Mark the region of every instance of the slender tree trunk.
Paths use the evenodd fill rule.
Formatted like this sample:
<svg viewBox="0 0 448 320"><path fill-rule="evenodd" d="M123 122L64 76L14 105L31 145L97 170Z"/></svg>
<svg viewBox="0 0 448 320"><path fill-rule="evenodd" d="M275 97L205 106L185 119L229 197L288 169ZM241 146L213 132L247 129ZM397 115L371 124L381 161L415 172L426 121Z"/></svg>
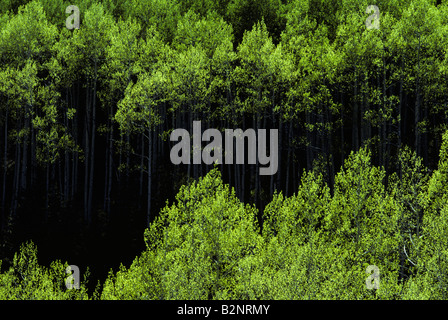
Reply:
<svg viewBox="0 0 448 320"><path fill-rule="evenodd" d="M33 124L31 124L31 144L30 148L31 154L31 166L30 164L31 171L30 178L31 176L30 185L31 188L35 186L35 182L37 181L37 174L36 147L36 130Z"/></svg>
<svg viewBox="0 0 448 320"><path fill-rule="evenodd" d="M190 158L190 162L188 164L188 170L187 168L188 174L188 180L191 176L191 169L192 165L195 166L192 163L194 158L194 153L198 151L194 149L194 143L193 144L194 139L193 137L193 141L191 141L190 145L193 146L192 149L191 147L192 153ZM193 132L192 129L192 122L191 111L188 111L188 122L187 127L191 128L190 129L189 132ZM194 133L193 133L190 135L194 137Z"/></svg>
<svg viewBox="0 0 448 320"><path fill-rule="evenodd" d="M341 160L341 164L345 163L344 162L345 153L344 152L345 148L344 129L344 98L343 91L344 90L340 89L340 93L341 109L341 144L340 148Z"/></svg>
<svg viewBox="0 0 448 320"><path fill-rule="evenodd" d="M245 191L246 175L246 165L243 161L243 164L239 165L241 166L240 168L242 171L242 175L240 175L241 183L240 182L241 188L241 195L242 193L241 201L243 202L245 201L245 197L246 189ZM243 117L243 129L241 130L245 131L246 127L245 123L245 119Z"/></svg>
<svg viewBox="0 0 448 320"><path fill-rule="evenodd" d="M258 171L259 169L258 162L257 160L255 166L251 165L252 170L251 177L251 191L254 190L254 196L253 200L255 205L258 207L258 175L259 177ZM258 114L257 112L257 116L253 116L253 124L252 128L255 128L257 140L258 140L257 127L258 129ZM257 120L254 118L257 117Z"/></svg>
<svg viewBox="0 0 448 320"><path fill-rule="evenodd" d="M328 185L331 185L330 180L331 180L330 173L330 156L328 148L328 141L330 137L329 132L326 128L326 126L329 122L329 116L327 102L327 98L319 99L320 120L324 127L320 133L321 147L322 157L325 162L325 166L326 176L325 178ZM323 77L322 82L325 87L325 77Z"/></svg>
<svg viewBox="0 0 448 320"><path fill-rule="evenodd" d="M172 181L176 181L176 178L180 175L180 171L179 166L176 166L174 170L172 170L172 175L171 173ZM177 111L175 110L172 115L171 122L171 127L174 128L178 128L175 126L177 118L176 120ZM175 186L175 184L173 182L171 185L172 189L171 190L174 195L176 191ZM190 150L189 151L190 153Z"/></svg>
<svg viewBox="0 0 448 320"><path fill-rule="evenodd" d="M64 163L65 161L64 170L64 207L66 206L69 200L69 196L70 190L69 191L70 185L69 179L70 177L70 165L68 151L65 151L65 156Z"/></svg>
<svg viewBox="0 0 448 320"><path fill-rule="evenodd" d="M145 143L144 136L142 135L140 136L141 140L140 166L140 170L139 189L139 203L138 207L140 208L141 207L141 203L143 196L143 175L144 169L143 171L144 161Z"/></svg>
<svg viewBox="0 0 448 320"><path fill-rule="evenodd" d="M261 186L260 169L260 165L258 159L256 161L256 201L258 198L258 206L261 211L262 204L262 200L260 195L261 191ZM260 114L257 114L257 125L256 129L257 139L257 143L258 145L258 138L259 140L258 131L261 123ZM267 127L266 126L266 117L264 117L263 122L263 128ZM257 145L257 150L258 150L258 146ZM255 203L257 204L257 200Z"/></svg>
<svg viewBox="0 0 448 320"><path fill-rule="evenodd" d="M107 117L107 127L108 127L106 135L106 145L105 162L104 171L105 169L104 180L104 187L103 206L103 210L106 214L106 216L108 216L107 207L107 200L108 180L108 172L110 168L109 159L110 159L109 154L110 151L109 146L109 142L111 138L110 135L110 114L108 114Z"/></svg>
<svg viewBox="0 0 448 320"><path fill-rule="evenodd" d="M398 132L398 148L401 148L402 144L402 131L401 131L403 119L402 109L403 101L403 57L401 60L401 71L400 78L399 97L399 113Z"/></svg>
<svg viewBox="0 0 448 320"><path fill-rule="evenodd" d="M307 170L311 170L312 169L313 153L312 148L313 146L311 134L308 128L304 129L306 130L307 142L309 145L306 146L306 154L307 166ZM307 106L306 112L306 116L305 114L307 124L311 124L311 116Z"/></svg>
<svg viewBox="0 0 448 320"><path fill-rule="evenodd" d="M426 131L423 134L423 151L424 149L423 157L423 161L425 166L428 167L428 130L424 130ZM424 120L427 121L428 119L428 108L425 103L423 103L424 115Z"/></svg>
<svg viewBox="0 0 448 320"><path fill-rule="evenodd" d="M420 57L419 59L420 53L420 34L419 36L419 42L417 58L418 62L417 74L416 85L416 99L415 104L414 119L415 137L415 141L414 143L417 156L421 156L420 136L420 132L418 127L420 120Z"/></svg>
<svg viewBox="0 0 448 320"><path fill-rule="evenodd" d="M69 181L70 173L70 167L68 150L66 149L64 153L64 198L63 196L64 207L67 205L70 191L69 192L70 185ZM69 122L67 117L68 105L68 104L66 106L64 118L64 124L68 131L69 126ZM66 92L66 102L68 103L68 89Z"/></svg>
<svg viewBox="0 0 448 320"><path fill-rule="evenodd" d="M16 141L15 164L13 188L13 193L11 205L11 216L15 218L18 201L19 191L20 176L21 156L21 147L18 141L17 143ZM19 124L19 129L20 127L20 122Z"/></svg>
<svg viewBox="0 0 448 320"><path fill-rule="evenodd" d="M120 147L118 163L118 169L119 167L118 174L118 178L117 176L118 182L118 189L120 193L122 190L122 171L123 155L122 157L123 151L123 145L124 141L123 137L123 133L120 133Z"/></svg>
<svg viewBox="0 0 448 320"><path fill-rule="evenodd" d="M28 158L28 140L30 135L29 134L28 130L30 130L31 124L30 117L31 117L29 109L33 107L33 102L32 87L28 85L28 90L30 98L30 102L25 105L25 115L24 113L25 121L25 130L27 130L25 138L23 142L23 151L21 181L21 188L22 192L25 192L27 188L27 180Z"/></svg>
<svg viewBox="0 0 448 320"><path fill-rule="evenodd" d="M358 100L358 85L356 71L357 73L356 66L355 68L355 82L354 87L353 108L353 113L352 120L353 118L352 129L352 150L357 151L359 148L359 124L358 120L359 114L357 98Z"/></svg>
<svg viewBox="0 0 448 320"><path fill-rule="evenodd" d="M282 113L279 113L279 121L278 119L279 125L279 129L278 127L279 133L279 138L278 145L279 143L278 163L277 180L277 184L275 189L280 190L282 189L282 183L281 178L282 180L282 173L281 175L282 169L282 159L283 141L283 125L284 127ZM290 162L290 158L288 158L286 162L287 164L287 168L289 167L288 162L289 160ZM273 191L271 186L271 194L273 194ZM274 175L271 175L272 179L274 179ZM289 140L288 145L290 142ZM272 182L271 185L272 187Z"/></svg>
<svg viewBox="0 0 448 320"><path fill-rule="evenodd" d="M148 122L148 183L147 198L148 196L147 203L147 227L149 228L151 220L151 203L152 171L152 145L151 124L151 117Z"/></svg>
<svg viewBox="0 0 448 320"><path fill-rule="evenodd" d="M58 175L58 179L59 189L58 188L59 202L60 206L63 207L63 203L64 195L63 196L64 188L63 181L62 168L61 159L58 159L57 162Z"/></svg>
<svg viewBox="0 0 448 320"><path fill-rule="evenodd" d="M367 74L366 77L366 84L367 88L366 88L368 92L366 94L365 111L368 112L370 111L370 107L369 92L369 79ZM367 121L365 122L366 128L366 137L367 139L371 139L372 137L372 126L371 121Z"/></svg>
<svg viewBox="0 0 448 320"><path fill-rule="evenodd" d="M131 146L130 139L130 134L128 133L126 133L126 166L125 173L126 171L125 178L125 187L127 188L129 187L130 169L130 144Z"/></svg>
<svg viewBox="0 0 448 320"><path fill-rule="evenodd" d="M21 193L24 193L27 188L27 174L28 158L28 135L27 133L22 145L23 149L22 156L22 163L21 170L20 187ZM28 130L30 126L30 119L25 114L25 129Z"/></svg>
<svg viewBox="0 0 448 320"><path fill-rule="evenodd" d="M387 150L387 144L388 146L387 137L387 119L386 121L385 119L381 121L381 129L382 131L381 136L382 154L381 165L387 169L387 167L386 163L388 159ZM384 49L383 52L383 89L382 87L383 95L383 112L385 112L387 107L386 104L387 91L386 76L386 65L384 53Z"/></svg>
<svg viewBox="0 0 448 320"><path fill-rule="evenodd" d="M89 216L89 181L90 155L91 157L89 138L89 131L92 135L90 124L91 124L90 117L90 112L89 89L86 89L86 107L85 128L84 132L85 136L85 156L84 187L84 221L88 223L90 219Z"/></svg>
<svg viewBox="0 0 448 320"><path fill-rule="evenodd" d="M289 180L293 180L290 182L292 186L291 187L291 192L288 192L288 195L293 194L295 191L295 185L296 187L295 181L296 177L299 178L297 171L297 166L299 166L299 163L295 164L297 163L294 161L292 161L292 179ZM293 149L293 154L295 153Z"/></svg>
<svg viewBox="0 0 448 320"><path fill-rule="evenodd" d="M289 192L290 188L289 183L290 185L290 173L291 161L293 164L294 160L292 156L292 122L290 121L287 126L288 130L288 155L286 163L286 171L287 169L286 176L286 194L285 192L286 197L289 197L290 193Z"/></svg>
<svg viewBox="0 0 448 320"><path fill-rule="evenodd" d="M109 143L109 148L108 146L109 151L108 156L109 154L108 167L109 167L108 172L108 178L106 200L106 210L108 218L112 217L111 216L111 197L112 183L113 161L113 149L114 129L114 125L112 121L111 120L110 127L110 135L108 143ZM112 107L111 105L110 109L111 115L112 113Z"/></svg>
<svg viewBox="0 0 448 320"><path fill-rule="evenodd" d="M56 165L50 163L50 167L51 171L49 188L50 196L50 202L51 200L51 199L55 199L56 189ZM54 158L53 159L54 161Z"/></svg>
<svg viewBox="0 0 448 320"><path fill-rule="evenodd" d="M324 154L326 156L327 160L327 166L329 174L329 183L331 188L333 188L334 184L334 175L335 177L334 168L334 156L332 150L332 145L333 125L333 118L329 108L327 104L325 104L326 120L330 125L332 131L328 131L325 141L325 150L326 150Z"/></svg>
<svg viewBox="0 0 448 320"><path fill-rule="evenodd" d="M365 76L363 85L362 100L360 113L361 117L361 146L365 142L367 134L366 133L367 129L366 122L364 119L364 115L366 110L366 90L367 92L366 87L367 86L366 79L367 76Z"/></svg>
<svg viewBox="0 0 448 320"><path fill-rule="evenodd" d="M90 225L91 221L93 201L93 182L94 178L95 156L95 148L96 126L96 99L97 77L97 63L95 60L94 68L95 76L94 80L94 84L92 100L92 122L91 126L92 128L91 132L90 165L89 187L88 202L88 224Z"/></svg>
<svg viewBox="0 0 448 320"><path fill-rule="evenodd" d="M158 126L154 126L152 132L153 137L152 138L153 143L152 154L152 172L154 173L157 167L158 153Z"/></svg>
<svg viewBox="0 0 448 320"><path fill-rule="evenodd" d="M45 222L47 222L49 215L49 187L50 183L49 178L49 164L47 161L46 168L46 193L45 191L46 196L45 201L45 214L44 218Z"/></svg>
<svg viewBox="0 0 448 320"><path fill-rule="evenodd" d="M194 179L197 180L198 178L198 169L200 164L193 164ZM193 122L195 119L195 115L191 110L190 112L190 120L189 125L193 127ZM197 151L200 155L202 151L202 146L200 146L199 149L194 151L195 154ZM199 132L200 136L202 136L202 124ZM198 140L201 141L200 137ZM193 129L192 130L193 132Z"/></svg>
<svg viewBox="0 0 448 320"><path fill-rule="evenodd" d="M228 181L229 185L232 186L232 174L234 174L230 171L231 167L231 164L226 162L225 159L225 153L223 153L222 168L223 172L223 176L225 172L227 173ZM220 119L221 127L224 128L230 128L229 124L230 122L229 117L226 117L226 119ZM236 180L234 184L234 186L233 184L237 197L238 195L238 190ZM231 151L223 148L223 151L234 154L234 149ZM225 146L225 140L226 138L224 134L224 140L222 141L222 145ZM224 171L226 167L226 164L227 164L227 170L228 171ZM233 149L233 145L232 143L232 147Z"/></svg>
<svg viewBox="0 0 448 320"><path fill-rule="evenodd" d="M378 129L378 133L379 141L377 145L377 155L378 153L377 159L378 163L382 163L383 154L382 143L382 119L378 125L377 124ZM381 72L377 75L376 79L377 85L378 90L382 90L381 85ZM381 108L381 102L379 105L379 108Z"/></svg>
<svg viewBox="0 0 448 320"><path fill-rule="evenodd" d="M3 173L2 194L2 205L1 230L5 230L6 222L6 188L7 168L8 164L7 160L8 140L8 124L9 108L7 104L6 107L5 123L4 130L4 150L3 169Z"/></svg>
<svg viewBox="0 0 448 320"><path fill-rule="evenodd" d="M70 198L73 202L76 192L77 188L78 176L77 178L78 172L77 168L78 166L78 157L77 152L73 152L72 154L72 158L71 177L72 175L71 184L72 184L71 189ZM77 144L76 140L75 139L75 144Z"/></svg>
<svg viewBox="0 0 448 320"><path fill-rule="evenodd" d="M71 195L71 199L74 200L76 194L78 189L78 171L79 157L78 153L75 148L75 150L72 154L72 182ZM72 119L72 129L75 146L79 145L78 144L78 115L75 113L74 117ZM77 108L78 108L78 102L77 104L78 99L77 94L78 96L78 92L76 89L76 101L73 105ZM71 98L72 102L74 99L74 95L72 90Z"/></svg>

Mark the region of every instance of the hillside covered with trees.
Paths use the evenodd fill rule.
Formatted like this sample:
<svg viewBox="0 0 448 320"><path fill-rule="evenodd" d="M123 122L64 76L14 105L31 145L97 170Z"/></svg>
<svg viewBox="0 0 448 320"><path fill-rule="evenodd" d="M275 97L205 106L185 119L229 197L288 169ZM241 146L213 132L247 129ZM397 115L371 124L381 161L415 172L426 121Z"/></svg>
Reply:
<svg viewBox="0 0 448 320"><path fill-rule="evenodd" d="M0 151L1 157L0 276L0 299L448 299L448 2L427 0L385 0L372 3L362 0L81 0L74 4L63 0L6 0L0 2ZM178 127L193 132L193 121L201 121L202 129L278 129L278 168L274 175L260 175L261 164L172 164L170 134ZM65 288L67 264L80 266L83 280L79 289ZM366 289L367 266L378 266L381 282L377 289ZM67 29L68 5L79 7L80 28ZM376 5L380 12L378 29L367 27L369 5Z"/></svg>

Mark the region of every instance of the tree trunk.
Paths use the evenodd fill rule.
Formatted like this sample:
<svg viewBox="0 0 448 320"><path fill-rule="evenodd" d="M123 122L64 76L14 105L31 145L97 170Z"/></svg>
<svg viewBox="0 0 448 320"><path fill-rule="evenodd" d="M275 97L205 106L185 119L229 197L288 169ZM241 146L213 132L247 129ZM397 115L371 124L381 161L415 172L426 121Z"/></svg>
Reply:
<svg viewBox="0 0 448 320"><path fill-rule="evenodd" d="M21 155L21 148L19 142L16 142L15 163L14 161L15 168L14 172L13 189L13 193L11 205L11 216L15 218L18 201L19 191L20 167L21 163L20 159ZM20 125L19 123L19 127L20 129Z"/></svg>
<svg viewBox="0 0 448 320"><path fill-rule="evenodd" d="M279 139L278 143L279 147L278 160L277 183L275 189L280 190L282 189L282 180L281 182L282 177L281 173L282 161L283 140L283 118L282 113L279 113L279 121L278 119L279 125ZM286 162L287 164L287 168L289 167L288 162L289 160L290 162L290 158L288 158ZM271 186L271 194L273 194L273 191ZM274 175L272 175L272 179L274 179ZM288 145L290 142L289 140ZM272 182L271 185L272 187Z"/></svg>
<svg viewBox="0 0 448 320"><path fill-rule="evenodd" d="M344 154L345 145L344 147L345 142L344 135L344 101L343 97L344 97L342 89L340 87L340 92L341 110L341 144L340 148L341 160L340 160L342 165L344 162L345 152Z"/></svg>
<svg viewBox="0 0 448 320"><path fill-rule="evenodd" d="M258 205L258 187L259 167L258 162L257 160L255 166L251 165L252 170L251 177L251 191L254 190L254 196L253 200L255 205L259 208ZM256 118L257 116L257 121L253 115L253 124L252 128L255 128L257 140L258 140L257 127L258 129L259 116L257 112Z"/></svg>
<svg viewBox="0 0 448 320"><path fill-rule="evenodd" d="M307 139L307 143L310 144L306 146L306 154L307 166L307 170L311 170L312 168L313 154L312 147L313 147L311 134L309 130L309 128L305 128L306 132ZM308 107L306 107L306 124L310 124L311 122L311 117L310 112L308 109Z"/></svg>
<svg viewBox="0 0 448 320"><path fill-rule="evenodd" d="M61 159L59 158L57 161L58 177L58 181L59 187L58 191L59 199L59 204L62 208L64 206L63 204L64 194L63 196L64 189L63 180Z"/></svg>
<svg viewBox="0 0 448 320"><path fill-rule="evenodd" d="M140 208L141 207L141 203L143 199L143 178L144 168L143 170L144 162L145 143L144 139L145 140L143 135L140 136L141 140L140 160L140 169L139 188L139 203L138 207Z"/></svg>
<svg viewBox="0 0 448 320"><path fill-rule="evenodd" d="M244 202L245 201L245 197L246 189L245 191L246 175L246 165L243 161L243 164L240 165L240 169L242 170L242 175L240 175L241 183L240 182L241 188L242 200L240 201ZM241 130L245 131L246 127L245 123L245 119L243 117L243 129Z"/></svg>
<svg viewBox="0 0 448 320"><path fill-rule="evenodd" d="M403 117L402 110L403 102L403 57L401 60L401 69L400 80L399 99L399 116L400 120L398 126L398 136L399 148L401 148L402 144L402 129Z"/></svg>
<svg viewBox="0 0 448 320"><path fill-rule="evenodd" d="M109 156L109 151L110 153L109 146L109 142L111 138L110 135L110 114L108 114L107 119L107 125L108 127L106 135L106 145L105 160L105 164L104 168L105 172L104 177L104 187L103 206L103 210L106 214L107 216L107 200L108 180L108 172L110 167L109 162L110 157Z"/></svg>
<svg viewBox="0 0 448 320"><path fill-rule="evenodd" d="M415 149L417 156L421 156L420 141L420 133L418 127L420 120L420 88L419 84L420 80L420 57L419 59L420 53L420 34L419 37L419 42L417 58L418 66L417 70L416 89L416 98L414 116L415 138Z"/></svg>
<svg viewBox="0 0 448 320"><path fill-rule="evenodd" d="M49 164L47 161L46 168L46 190L45 195L46 193L45 204L45 214L44 218L45 222L47 222L49 215L49 184L50 186L49 177Z"/></svg>
<svg viewBox="0 0 448 320"><path fill-rule="evenodd" d="M147 227L149 228L151 220L151 196L152 176L152 145L151 124L151 115L148 117L150 117L148 123L148 183L147 198L148 196L147 203Z"/></svg>
<svg viewBox="0 0 448 320"><path fill-rule="evenodd" d="M355 80L354 89L353 106L352 121L353 119L352 128L352 150L354 151L358 151L359 147L359 124L358 120L359 114L357 98L358 100L358 84L356 74L356 66L355 68Z"/></svg>
<svg viewBox="0 0 448 320"><path fill-rule="evenodd" d="M69 156L67 148L64 153L64 198L63 196L64 207L67 205L69 197L69 193L70 183L69 184L70 171ZM68 131L69 125L68 119L67 117L68 105L67 103L66 106L64 118L64 124ZM68 90L66 93L66 102L68 103Z"/></svg>
<svg viewBox="0 0 448 320"><path fill-rule="evenodd" d="M89 89L86 89L86 107L85 124L85 128L84 132L85 136L85 154L84 187L84 221L88 223L90 219L89 216L89 180L90 156L91 154L90 149L89 136L89 132L91 132L90 123L91 125L90 116L90 112Z"/></svg>
<svg viewBox="0 0 448 320"><path fill-rule="evenodd" d="M109 148L108 146L109 151L108 156L109 154L108 167L109 167L108 172L108 178L106 198L106 210L108 219L110 219L111 215L111 195L112 183L113 161L113 149L114 129L114 125L112 121L111 120L110 129L110 135L108 143L109 143ZM111 115L112 113L112 106L110 107L111 111Z"/></svg>
<svg viewBox="0 0 448 320"><path fill-rule="evenodd" d="M87 221L90 226L91 221L93 201L93 182L94 178L95 156L95 148L96 126L96 99L97 77L97 63L95 60L94 69L95 75L92 102L92 122L91 126L92 130L91 131L90 164L89 188L88 201L88 219Z"/></svg>
<svg viewBox="0 0 448 320"><path fill-rule="evenodd" d="M31 124L31 144L30 148L31 154L31 164L30 169L31 167L31 171L30 178L31 176L30 185L31 188L35 186L35 182L37 181L37 170L36 151L36 131L34 127L35 126Z"/></svg>
<svg viewBox="0 0 448 320"><path fill-rule="evenodd" d="M381 121L381 129L382 131L381 136L382 154L381 165L387 169L387 165L386 163L388 159L387 150L387 144L388 146L387 137L387 119L386 121L385 119ZM387 91L386 76L386 65L384 53L384 49L383 52L383 89L382 87L383 95L383 112L385 112L387 107L386 104Z"/></svg>
<svg viewBox="0 0 448 320"><path fill-rule="evenodd" d="M361 118L361 146L365 142L367 134L366 133L367 129L366 122L364 119L364 115L366 111L366 99L367 75L365 75L363 86L362 99L360 114Z"/></svg>
<svg viewBox="0 0 448 320"><path fill-rule="evenodd" d="M2 216L0 221L1 223L1 230L5 230L6 222L6 189L7 167L8 163L7 161L8 139L8 124L9 108L7 104L6 106L5 124L4 129L4 150L3 173L2 194Z"/></svg>
<svg viewBox="0 0 448 320"><path fill-rule="evenodd" d="M288 124L287 129L288 127L288 155L286 163L286 170L287 168L286 177L286 191L285 193L286 197L289 197L290 193L289 192L290 188L289 183L290 185L290 166L291 166L290 162L294 162L294 161L292 157L292 123L291 120Z"/></svg>
<svg viewBox="0 0 448 320"><path fill-rule="evenodd" d="M71 198L73 201L76 193L77 193L78 187L78 172L79 156L77 151L72 152L72 164L73 162L72 171L72 181ZM78 115L76 112L74 116L72 119L72 129L75 146L79 145L78 144ZM76 102L73 104L75 108L78 108L78 90L76 90L76 96L75 94L74 96L73 91L71 95L72 100L76 99Z"/></svg>
<svg viewBox="0 0 448 320"><path fill-rule="evenodd" d="M26 134L22 145L23 149L22 156L21 175L20 182L20 189L22 194L26 191L27 187L27 174L26 176L28 163L27 161L28 159L28 134ZM25 129L28 130L30 126L30 119L25 114Z"/></svg>

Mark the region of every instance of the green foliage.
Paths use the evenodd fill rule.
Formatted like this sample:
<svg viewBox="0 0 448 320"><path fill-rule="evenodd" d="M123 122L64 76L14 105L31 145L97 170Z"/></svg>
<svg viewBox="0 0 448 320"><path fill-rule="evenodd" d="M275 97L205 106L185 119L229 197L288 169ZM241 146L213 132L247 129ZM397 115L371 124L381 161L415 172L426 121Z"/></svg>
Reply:
<svg viewBox="0 0 448 320"><path fill-rule="evenodd" d="M400 197L395 193L389 194L384 185L384 170L371 165L369 152L362 148L358 153L352 153L337 176L333 197L321 174L313 172L304 173L298 193L289 198L277 193L263 213L264 223L261 238L257 232L254 210L239 203L222 184L215 169L199 182L181 188L176 198L176 204L165 207L160 216L144 234L148 249L136 258L129 270L122 266L116 275L111 273L103 288L102 299L354 299L404 299L444 297L446 285L445 269L446 257L442 239L446 238L446 204L437 220L424 219L422 233L429 243L411 234L412 247L402 240L409 229L403 227L405 221L410 226L405 205L410 193L426 190L424 170L415 155L407 149L402 152L402 181L394 187L402 189ZM366 289L366 267L376 265L380 271L380 287L376 290ZM411 261L402 265L407 268L413 263L415 249L420 251L417 272L405 271L408 275L405 282L400 257ZM421 291L423 285L430 285L431 290ZM409 248L400 251L403 244ZM397 200L404 204L397 207Z"/></svg>
<svg viewBox="0 0 448 320"><path fill-rule="evenodd" d="M203 179L188 186L182 187L177 195L175 204L164 208L157 219L145 233L145 239L148 249L138 258L133 263L129 269L122 268L115 276L111 275L104 287L102 298L137 299L222 299L233 297L239 293L234 291L235 278L247 260L257 254L261 240L256 227L256 210L252 207L240 203L228 186L223 185L218 170L214 169ZM130 294L121 288L134 288Z"/></svg>
<svg viewBox="0 0 448 320"><path fill-rule="evenodd" d="M20 7L26 4L30 0L5 0L0 3L0 13L4 13L9 11L12 12L16 13L19 7Z"/></svg>
<svg viewBox="0 0 448 320"><path fill-rule="evenodd" d="M273 35L275 43L279 41L279 37L281 32L284 27L285 22L281 14L282 2L279 0L267 0L263 1L249 0L235 0L228 3L226 16L228 20L234 28L237 43L240 43L245 32L251 30L255 25L263 20L267 26L267 30Z"/></svg>
<svg viewBox="0 0 448 320"><path fill-rule="evenodd" d="M222 43L229 42L233 42L232 26L225 22L223 18L214 13L210 13L206 17L202 19L190 9L178 22L177 29L173 42L173 47L178 50L184 51L193 46L202 46L206 51L209 58L213 58L213 54Z"/></svg>
<svg viewBox="0 0 448 320"><path fill-rule="evenodd" d="M102 184L95 172L99 161L106 160L104 208L110 197L138 179L134 176L121 177L122 168L139 168L140 201L148 178L148 203L151 203L151 181L179 177L170 173L160 178L164 148L159 138L196 117L216 127L226 125L279 128L281 160L277 177L257 180L243 167L225 172L240 190L234 190L224 184L217 168L198 181L181 187L173 204L167 204L143 235L148 248L129 265L109 274L101 293L101 299L446 299L448 295L448 255L446 244L448 233L448 50L448 11L445 0L440 7L432 0L378 0L381 15L380 29L366 29L368 0L260 0L129 0L80 0L81 29L66 30L66 0L0 0L0 109L3 196L2 213L16 211L8 206L33 190L27 185L46 186L46 206L53 197L80 199L83 190L85 207L92 205L92 184ZM36 247L28 242L15 256L11 267L0 275L0 299L88 299L85 283L79 290L65 290L66 264L56 261L48 267L38 265ZM243 185L255 185L266 206L262 214L236 197L256 193ZM375 265L380 269L380 289L366 290L366 266ZM295 193L286 198L279 185L293 186ZM188 176L175 180L174 185L193 180L188 166ZM280 188L268 200L268 188ZM84 189L77 175L84 173ZM103 134L95 145L95 132ZM308 170L298 174L306 161ZM343 167L334 175L335 165ZM39 184L46 173L47 183ZM115 190L115 180L122 189Z"/></svg>
<svg viewBox="0 0 448 320"><path fill-rule="evenodd" d="M123 18L127 18L129 17L138 19L143 28L142 29L142 36L145 36L146 30L154 26L161 34L165 42L169 43L172 41L177 25L177 23L181 16L180 4L175 0L153 0L149 1L145 0L130 0L124 9L125 12Z"/></svg>
<svg viewBox="0 0 448 320"><path fill-rule="evenodd" d="M265 219L264 218L263 233L265 238L277 237L281 244L287 244L291 241L300 245L306 243L311 237L320 237L324 236L321 232L323 231L322 224L328 210L331 199L330 190L323 180L323 176L310 172L302 175L302 183L297 194L285 199L281 194L276 194L273 199L264 211Z"/></svg>
<svg viewBox="0 0 448 320"><path fill-rule="evenodd" d="M267 30L264 21L256 24L251 31L245 32L243 40L238 47L237 54L241 64L234 69L233 77L238 86L238 95L237 102L240 107L240 112L246 112L263 115L266 111L266 109L271 103L270 99L272 96L270 91L276 89L272 87L272 83L276 70L276 66L275 62L281 61L277 55L281 55L281 46L277 51Z"/></svg>
<svg viewBox="0 0 448 320"><path fill-rule="evenodd" d="M67 289L65 283L67 276L66 270L68 263L63 264L59 261L53 261L49 267L39 266L37 258L37 247L31 242L27 242L21 246L20 251L14 255L12 266L5 272L0 275L0 300L84 300L89 299L86 287L86 281L88 273L85 274L84 281L80 283L79 289Z"/></svg>
<svg viewBox="0 0 448 320"><path fill-rule="evenodd" d="M439 169L430 176L415 153L404 147L400 154L400 176L392 176L386 189L384 169L371 165L370 153L364 148L350 155L336 177L333 195L321 174L316 171L304 172L298 192L288 198L277 192L263 212L263 229L259 230L256 209L239 201L228 185L224 185L217 167L203 178L181 187L173 204L167 204L143 235L147 247L128 268L122 265L116 273L111 270L100 292L98 287L93 297L107 300L138 299L446 299L448 295L448 254L445 243L448 233L448 199L445 194L434 194L431 184L437 184L445 174L445 150L448 137L446 132L441 153ZM80 290L64 290L65 265L56 260L48 268L38 265L36 247L28 242L14 258L11 268L0 275L0 297L7 299L89 299L83 282ZM380 273L379 289L366 288L366 268L371 265L378 266ZM416 215L415 208L421 209L421 215Z"/></svg>
<svg viewBox="0 0 448 320"><path fill-rule="evenodd" d="M37 1L33 1L26 6L20 8L18 14L11 17L7 24L2 29L0 35L0 56L11 66L23 65L23 62L31 58L43 63L50 52L53 44L55 43L57 31L56 27L50 24L46 18L42 5Z"/></svg>

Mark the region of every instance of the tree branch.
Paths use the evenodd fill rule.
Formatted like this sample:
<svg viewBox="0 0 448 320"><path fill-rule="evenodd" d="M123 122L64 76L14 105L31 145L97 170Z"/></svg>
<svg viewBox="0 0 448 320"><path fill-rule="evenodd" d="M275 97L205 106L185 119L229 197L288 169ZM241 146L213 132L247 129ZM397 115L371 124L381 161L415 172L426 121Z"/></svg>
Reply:
<svg viewBox="0 0 448 320"><path fill-rule="evenodd" d="M412 265L416 266L416 264L410 260L410 259L406 251L405 246L404 244L404 252L407 258L407 259Z"/></svg>

